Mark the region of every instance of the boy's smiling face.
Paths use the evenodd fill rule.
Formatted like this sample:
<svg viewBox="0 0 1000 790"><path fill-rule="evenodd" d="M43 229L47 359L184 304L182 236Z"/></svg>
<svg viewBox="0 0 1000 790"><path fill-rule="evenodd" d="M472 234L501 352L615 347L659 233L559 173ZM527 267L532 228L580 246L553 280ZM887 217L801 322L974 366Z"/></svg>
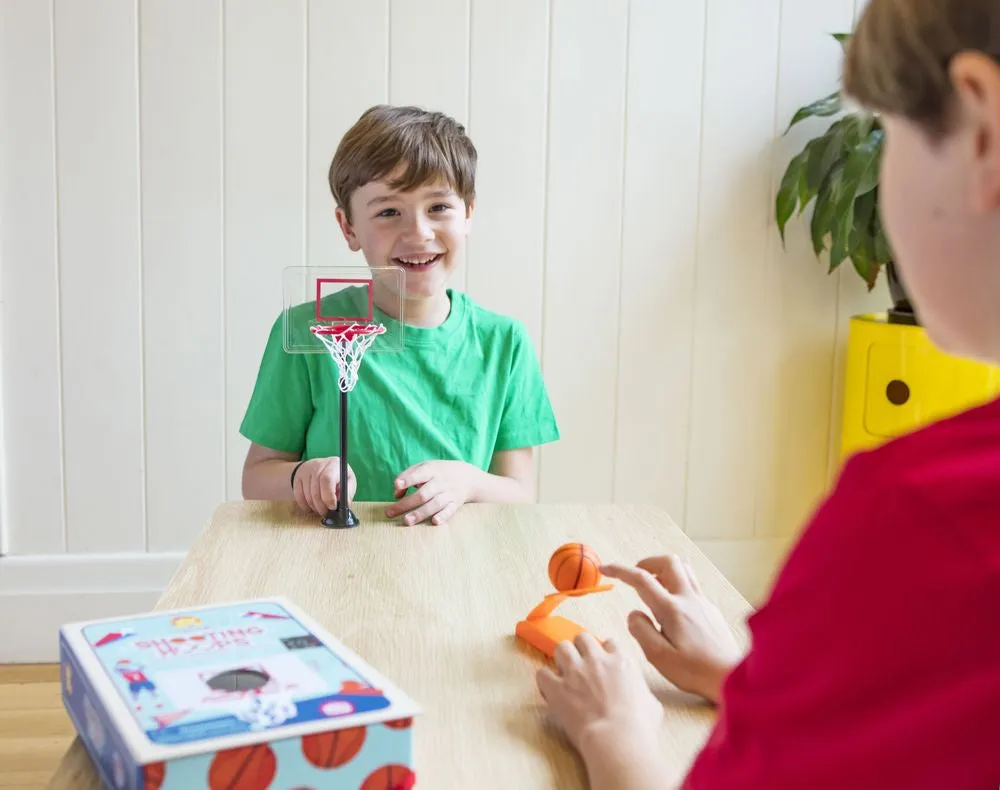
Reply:
<svg viewBox="0 0 1000 790"><path fill-rule="evenodd" d="M406 300L432 300L444 294L449 276L455 268L462 253L471 224L472 205L467 211L463 199L443 180L423 185L410 192L397 191L390 186L395 173L382 180L368 183L355 191L351 197L351 222L342 209L337 208L337 220L352 252L361 250L369 266L398 266L406 272Z"/></svg>

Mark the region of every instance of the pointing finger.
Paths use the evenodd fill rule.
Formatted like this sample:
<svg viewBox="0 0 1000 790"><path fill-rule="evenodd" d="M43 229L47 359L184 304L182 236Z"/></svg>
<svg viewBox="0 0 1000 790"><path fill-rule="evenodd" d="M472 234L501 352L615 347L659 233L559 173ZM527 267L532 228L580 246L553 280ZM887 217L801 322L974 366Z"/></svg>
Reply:
<svg viewBox="0 0 1000 790"><path fill-rule="evenodd" d="M690 580L684 562L676 555L671 554L663 556L647 558L637 563L638 567L654 575L667 590L673 594L679 595L691 592Z"/></svg>
<svg viewBox="0 0 1000 790"><path fill-rule="evenodd" d="M641 568L631 568L614 565L602 567L602 573L611 578L616 578L634 588L643 602L647 605L661 625L672 627L676 619L676 607L667 589L649 572Z"/></svg>

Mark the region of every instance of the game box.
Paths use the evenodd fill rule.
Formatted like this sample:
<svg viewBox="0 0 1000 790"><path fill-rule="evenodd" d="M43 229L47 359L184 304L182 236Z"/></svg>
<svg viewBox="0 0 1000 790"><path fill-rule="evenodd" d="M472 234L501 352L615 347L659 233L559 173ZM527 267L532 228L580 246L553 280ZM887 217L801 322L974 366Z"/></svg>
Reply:
<svg viewBox="0 0 1000 790"><path fill-rule="evenodd" d="M118 790L407 790L416 786L413 746L414 720L421 712L417 704L286 598L269 597L62 626L59 636L63 702L106 787Z"/></svg>

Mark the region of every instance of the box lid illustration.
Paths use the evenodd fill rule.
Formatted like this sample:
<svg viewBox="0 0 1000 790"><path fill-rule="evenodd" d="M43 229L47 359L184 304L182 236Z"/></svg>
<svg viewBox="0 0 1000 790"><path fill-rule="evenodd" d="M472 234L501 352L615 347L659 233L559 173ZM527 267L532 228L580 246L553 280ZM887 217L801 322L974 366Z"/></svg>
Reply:
<svg viewBox="0 0 1000 790"><path fill-rule="evenodd" d="M59 632L88 678L136 763L144 764L319 732L411 718L423 712L411 698L286 598L268 597L66 625Z"/></svg>

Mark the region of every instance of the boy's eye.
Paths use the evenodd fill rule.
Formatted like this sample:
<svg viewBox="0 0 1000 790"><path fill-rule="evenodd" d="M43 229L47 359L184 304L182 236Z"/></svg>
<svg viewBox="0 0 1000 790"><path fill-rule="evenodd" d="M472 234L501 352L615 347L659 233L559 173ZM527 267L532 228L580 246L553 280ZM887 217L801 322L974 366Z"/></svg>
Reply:
<svg viewBox="0 0 1000 790"><path fill-rule="evenodd" d="M432 207L432 211L445 211L450 209L452 207L448 204L440 203L441 204L436 204Z"/></svg>
<svg viewBox="0 0 1000 790"><path fill-rule="evenodd" d="M398 214L397 209L387 208L377 214L378 217L389 217Z"/></svg>

